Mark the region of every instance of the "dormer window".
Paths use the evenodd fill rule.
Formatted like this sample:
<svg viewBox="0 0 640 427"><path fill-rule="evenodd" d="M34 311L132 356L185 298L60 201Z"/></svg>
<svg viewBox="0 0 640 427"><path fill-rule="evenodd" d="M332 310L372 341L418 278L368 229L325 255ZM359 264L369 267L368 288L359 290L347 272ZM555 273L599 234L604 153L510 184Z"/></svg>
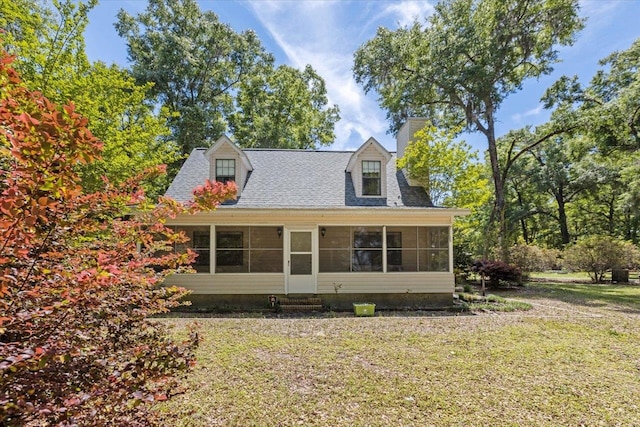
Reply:
<svg viewBox="0 0 640 427"><path fill-rule="evenodd" d="M376 161L362 160L362 192L363 196L381 196L381 161Z"/></svg>
<svg viewBox="0 0 640 427"><path fill-rule="evenodd" d="M387 198L387 169L393 156L384 147L373 138L369 138L361 147L352 154L344 172L350 173L356 197L375 198Z"/></svg>
<svg viewBox="0 0 640 427"><path fill-rule="evenodd" d="M225 183L236 180L235 173L236 173L235 164L235 159L216 159L215 180L222 183Z"/></svg>

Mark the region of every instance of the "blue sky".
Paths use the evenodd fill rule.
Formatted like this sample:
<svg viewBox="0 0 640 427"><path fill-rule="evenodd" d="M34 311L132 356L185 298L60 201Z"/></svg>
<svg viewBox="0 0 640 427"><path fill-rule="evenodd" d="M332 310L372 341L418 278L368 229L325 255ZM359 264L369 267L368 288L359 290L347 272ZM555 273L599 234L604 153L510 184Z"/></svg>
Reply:
<svg viewBox="0 0 640 427"><path fill-rule="evenodd" d="M278 63L301 68L310 63L326 81L330 103L339 105L342 118L336 126L336 142L329 148L334 150L355 149L372 136L391 151L395 151L395 140L387 133L388 125L384 112L378 106L375 94L365 95L352 76L353 54L358 47L374 36L377 28L381 26L393 29L410 24L416 17L422 22L433 10L434 1L340 0L266 0L244 1L222 0L199 0L201 10L211 10L237 31L252 29L258 34L267 51L273 53ZM510 96L497 113L497 131L499 136L511 129L544 123L550 114L541 107L539 100L545 90L561 75L578 75L584 83L589 81L598 68L598 61L614 51L627 49L640 35L640 0L581 0L581 15L587 18L586 26L578 36L574 46L560 48L561 63L556 65L554 73L536 80L526 81L521 91ZM146 0L103 0L90 14L90 23L85 35L89 59L127 66L126 46L113 27L118 10L123 9L132 14L145 11ZM476 149L483 151L487 145L479 135L463 135Z"/></svg>

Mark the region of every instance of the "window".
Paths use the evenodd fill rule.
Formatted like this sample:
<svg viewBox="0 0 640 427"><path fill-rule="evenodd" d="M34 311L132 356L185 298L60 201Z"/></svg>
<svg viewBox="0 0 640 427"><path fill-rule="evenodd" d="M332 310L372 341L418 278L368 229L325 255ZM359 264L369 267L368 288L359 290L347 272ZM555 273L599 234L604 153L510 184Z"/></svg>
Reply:
<svg viewBox="0 0 640 427"><path fill-rule="evenodd" d="M418 227L387 227L387 272L418 272L418 261L417 238Z"/></svg>
<svg viewBox="0 0 640 427"><path fill-rule="evenodd" d="M235 159L216 159L216 181L223 183L226 183L230 181L235 181Z"/></svg>
<svg viewBox="0 0 640 427"><path fill-rule="evenodd" d="M176 226L172 229L183 232L189 239L188 242L177 244L174 249L177 252L184 252L188 248L197 253L197 257L192 266L198 273L210 273L210 226Z"/></svg>
<svg viewBox="0 0 640 427"><path fill-rule="evenodd" d="M382 228L362 227L355 227L352 229L353 239L352 264L352 271L382 271L382 253L383 245Z"/></svg>
<svg viewBox="0 0 640 427"><path fill-rule="evenodd" d="M366 161L366 160L362 162L362 194L365 196L381 196L381 161Z"/></svg>
<svg viewBox="0 0 640 427"><path fill-rule="evenodd" d="M255 227L218 226L216 230L216 273L279 273L283 272L283 246L281 234L276 226Z"/></svg>

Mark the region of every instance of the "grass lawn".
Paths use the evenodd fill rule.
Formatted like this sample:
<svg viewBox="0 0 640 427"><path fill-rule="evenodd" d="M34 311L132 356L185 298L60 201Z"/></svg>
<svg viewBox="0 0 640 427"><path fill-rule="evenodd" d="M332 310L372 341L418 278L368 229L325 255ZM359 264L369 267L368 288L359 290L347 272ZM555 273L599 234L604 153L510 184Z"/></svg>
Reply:
<svg viewBox="0 0 640 427"><path fill-rule="evenodd" d="M566 281L583 281L587 282L591 280L586 272L577 272L555 271L547 271L543 272L535 272L529 273L531 278L538 279L546 279L563 282ZM609 279L610 279L610 273L606 273Z"/></svg>
<svg viewBox="0 0 640 427"><path fill-rule="evenodd" d="M426 313L381 313L371 318L356 318L350 315L314 318L200 318L202 342L198 352L199 364L185 382L186 392L157 407L168 425L183 426L384 426L587 425L640 426L640 286L626 286L535 283L522 290L502 293L508 298L531 303L532 310L508 313L483 312L476 315L433 315ZM174 326L176 334L184 333L186 324L193 319L163 319Z"/></svg>
<svg viewBox="0 0 640 427"><path fill-rule="evenodd" d="M549 271L543 272L534 272L530 273L530 277L534 279L543 279L555 282L575 281L578 282L591 282L591 279L587 272ZM639 272L635 271L631 271L629 275L629 279L638 279ZM604 280L611 280L611 272L604 273Z"/></svg>

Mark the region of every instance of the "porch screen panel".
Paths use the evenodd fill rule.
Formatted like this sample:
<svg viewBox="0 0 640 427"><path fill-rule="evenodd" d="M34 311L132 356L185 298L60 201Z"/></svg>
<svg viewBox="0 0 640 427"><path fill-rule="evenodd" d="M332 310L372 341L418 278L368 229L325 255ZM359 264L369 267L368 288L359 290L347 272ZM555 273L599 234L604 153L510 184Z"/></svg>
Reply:
<svg viewBox="0 0 640 427"><path fill-rule="evenodd" d="M215 273L245 273L249 272L249 240L250 232L249 227L219 226L216 229L216 264Z"/></svg>
<svg viewBox="0 0 640 427"><path fill-rule="evenodd" d="M272 226L265 226L263 227L250 227L250 272L255 273L279 273L283 272L283 244L282 233L278 231L278 227Z"/></svg>
<svg viewBox="0 0 640 427"><path fill-rule="evenodd" d="M319 272L366 272L383 271L382 264L382 253L386 249L387 261L387 272L408 272L449 271L449 227L420 227L386 226L386 246L383 246L383 236L382 227L333 227L319 226Z"/></svg>
<svg viewBox="0 0 640 427"><path fill-rule="evenodd" d="M449 271L449 227L419 227L418 233L419 271Z"/></svg>
<svg viewBox="0 0 640 427"><path fill-rule="evenodd" d="M352 227L352 233L353 238L352 245L352 271L383 271L382 264L383 235L381 227Z"/></svg>
<svg viewBox="0 0 640 427"><path fill-rule="evenodd" d="M418 258L417 241L418 227L387 227L387 272L414 272L418 271Z"/></svg>
<svg viewBox="0 0 640 427"><path fill-rule="evenodd" d="M190 240L187 242L175 245L175 251L179 253L184 252L188 248L196 252L198 256L192 266L196 271L198 273L210 273L210 226L172 226L174 230L183 232Z"/></svg>
<svg viewBox="0 0 640 427"><path fill-rule="evenodd" d="M320 227L318 232L319 240L319 272L349 272L351 264L351 248L350 227Z"/></svg>
<svg viewBox="0 0 640 427"><path fill-rule="evenodd" d="M291 274L298 275L308 275L312 274L312 263L311 254L291 254Z"/></svg>
<svg viewBox="0 0 640 427"><path fill-rule="evenodd" d="M216 273L274 273L283 272L283 245L281 235L276 226L253 227L245 226L217 226L216 231Z"/></svg>

